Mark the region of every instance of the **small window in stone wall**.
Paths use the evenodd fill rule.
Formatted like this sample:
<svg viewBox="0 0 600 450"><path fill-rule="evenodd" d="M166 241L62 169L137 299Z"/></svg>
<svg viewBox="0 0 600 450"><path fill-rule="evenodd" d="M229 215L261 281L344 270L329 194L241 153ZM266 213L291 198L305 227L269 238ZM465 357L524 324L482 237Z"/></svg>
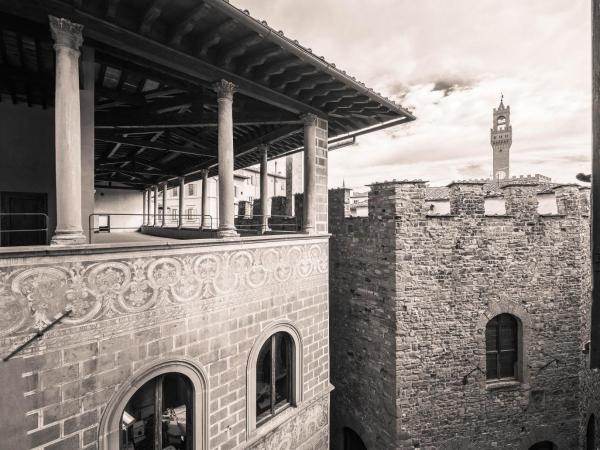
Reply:
<svg viewBox="0 0 600 450"><path fill-rule="evenodd" d="M516 318L509 314L500 314L489 321L486 326L486 377L488 380L517 379L518 374L517 370L518 352L518 323Z"/></svg>

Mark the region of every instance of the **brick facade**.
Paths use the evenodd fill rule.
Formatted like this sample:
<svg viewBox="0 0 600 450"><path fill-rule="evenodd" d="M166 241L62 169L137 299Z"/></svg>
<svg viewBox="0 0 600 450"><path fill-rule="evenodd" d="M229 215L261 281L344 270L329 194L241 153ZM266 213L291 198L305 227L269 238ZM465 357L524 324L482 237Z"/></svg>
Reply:
<svg viewBox="0 0 600 450"><path fill-rule="evenodd" d="M598 415L598 378L585 367L587 355L582 353L583 343L589 339L589 265L589 228L586 194L575 186L560 186L555 189L559 215L537 214L536 186L503 182L507 216L485 216L481 183L456 183L450 186L451 215L428 216L425 206L425 182L381 182L370 187L368 217L346 218L347 191L330 191L330 267L332 382L336 389L332 395L332 449L342 449L344 426L356 431L369 449L527 449L538 441L550 440L561 449L583 449L588 414ZM520 347L518 381L494 382L485 379L485 324L499 313L509 313L518 318Z"/></svg>
<svg viewBox="0 0 600 450"><path fill-rule="evenodd" d="M99 426L122 390L135 381L137 375L158 365L185 364L195 367L206 377L205 405L195 405L196 409L207 408L206 448L223 450L238 448L266 449L279 448L284 437L289 449L327 449L329 414L328 292L328 259L327 238L296 238L258 239L235 243L180 245L175 248L142 248L118 252L95 252L56 256L30 256L0 259L0 295L4 309L0 321L0 349L3 356L30 336L32 327L41 326L68 303L74 307L71 316L1 367L3 408L16 418L1 423L1 435L14 438L14 449L96 449L99 441ZM258 339L264 329L278 322L284 322L297 329L302 343L302 401L265 424L249 437L246 425L246 389L248 361L250 350L261 343Z"/></svg>

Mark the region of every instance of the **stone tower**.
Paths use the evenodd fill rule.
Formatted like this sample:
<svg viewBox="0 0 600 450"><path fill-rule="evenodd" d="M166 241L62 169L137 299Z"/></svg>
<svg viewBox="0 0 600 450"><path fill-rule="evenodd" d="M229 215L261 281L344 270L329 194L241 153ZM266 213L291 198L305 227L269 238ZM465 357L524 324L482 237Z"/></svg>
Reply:
<svg viewBox="0 0 600 450"><path fill-rule="evenodd" d="M493 113L493 127L490 131L491 143L493 150L493 176L495 180L501 180L509 178L509 153L512 142L512 128L510 124L510 106L505 107L503 103L503 95L498 108L494 108Z"/></svg>

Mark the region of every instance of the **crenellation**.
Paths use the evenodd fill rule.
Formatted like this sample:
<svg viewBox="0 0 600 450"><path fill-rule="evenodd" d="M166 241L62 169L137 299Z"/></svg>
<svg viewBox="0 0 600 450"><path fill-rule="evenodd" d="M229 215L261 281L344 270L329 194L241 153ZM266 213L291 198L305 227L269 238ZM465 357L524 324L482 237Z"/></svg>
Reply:
<svg viewBox="0 0 600 450"><path fill-rule="evenodd" d="M484 181L471 181L469 182L454 182L447 186L450 188L449 194L450 210L450 215L463 216L483 216L485 213Z"/></svg>
<svg viewBox="0 0 600 450"><path fill-rule="evenodd" d="M520 182L515 180L503 183L500 187L505 196L506 202L506 214L521 219L534 219L538 214L538 203L537 193L539 188L537 183L529 182Z"/></svg>
<svg viewBox="0 0 600 450"><path fill-rule="evenodd" d="M581 204L581 200L579 186L575 184L565 184L554 187L554 190L556 198L558 214L570 217L582 215Z"/></svg>
<svg viewBox="0 0 600 450"><path fill-rule="evenodd" d="M330 218L330 289L331 311L336 320L331 322L331 347L332 383L337 387L332 396L332 449L341 448L341 435L344 425L358 431L367 448L458 448L466 450L485 448L527 449L542 436L563 448L579 448L580 348L586 334L580 331L581 309L589 300L587 273L580 268L588 246L588 222L581 205L583 192L576 186L559 187L554 192L568 214L543 216L537 212L539 184L529 176L502 183L499 199L506 199L507 214L485 217L483 210L484 195L482 180L452 183L449 188L455 215L429 215L425 203L425 184L392 181L370 185L368 217L341 217L346 196L330 190L330 210L338 213ZM497 384L486 379L485 324L500 313L511 313L521 321L522 351L519 379ZM545 320L558 314L562 317L560 327Z"/></svg>

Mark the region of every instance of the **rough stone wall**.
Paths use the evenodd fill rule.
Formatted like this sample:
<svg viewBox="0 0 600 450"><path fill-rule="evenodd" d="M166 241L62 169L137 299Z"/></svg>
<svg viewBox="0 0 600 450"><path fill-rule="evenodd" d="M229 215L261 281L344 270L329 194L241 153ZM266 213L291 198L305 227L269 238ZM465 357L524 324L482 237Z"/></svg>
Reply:
<svg viewBox="0 0 600 450"><path fill-rule="evenodd" d="M14 437L16 444L11 449L97 449L99 421L116 392L144 368L169 360L183 358L191 361L207 373L208 397L208 448L224 450L235 448L274 449L285 439L291 449L327 449L329 412L328 284L327 237L310 239L293 238L215 245L180 245L176 248L140 249L116 253L103 251L56 256L37 256L0 259L0 352L5 355L31 335L32 327L42 326L69 303L73 306L73 314L7 363L0 365L2 409L11 411L16 420L0 423L0 435ZM270 429L269 421L250 442L246 441L246 395L247 375L249 353L265 328L282 320L296 326L302 339L303 361L303 401L298 407L286 410L286 416Z"/></svg>
<svg viewBox="0 0 600 450"><path fill-rule="evenodd" d="M580 393L580 384L598 398L597 382L589 374L582 376L582 310L589 301L589 222L582 212L579 189L570 185L555 189L561 215L541 216L536 211L535 186L503 184L508 216L485 217L481 186L460 183L451 187L452 215L428 217L424 205L424 183L394 183L373 184L369 200L369 217L363 220L331 218L332 225L330 286L331 314L332 381L337 390L332 397L332 440L335 448L341 448L335 438L342 426L353 428L370 448L479 449L486 448L527 449L538 441L551 440L561 449L580 449L583 423L581 409L587 393ZM506 311L518 317L521 323L520 381L516 382L487 382L485 375L485 325L489 319ZM382 369L394 353L395 410L387 409L376 386L372 385L363 365ZM383 434L364 411L396 417L395 441L387 446L373 446L374 439ZM368 364L356 364L347 353L362 347ZM380 298L379 309L389 320L373 320L373 298ZM382 356L386 333L394 333L396 345ZM364 339L361 330L365 323L369 323L368 339ZM357 386L344 383L340 378L354 380ZM598 415L597 404L588 407ZM340 408L347 417L337 414Z"/></svg>
<svg viewBox="0 0 600 450"><path fill-rule="evenodd" d="M369 199L370 217L358 217L344 220L350 193L344 189L330 191L329 206L330 230L333 234L330 243L330 287L331 313L330 317L332 380L335 389L332 394L332 415L331 432L333 449L343 449L343 427L348 426L360 435L369 449L390 449L395 447L396 410L395 385L395 281L393 274L396 262L394 221L388 218L394 212L388 209L383 193L373 202Z"/></svg>

